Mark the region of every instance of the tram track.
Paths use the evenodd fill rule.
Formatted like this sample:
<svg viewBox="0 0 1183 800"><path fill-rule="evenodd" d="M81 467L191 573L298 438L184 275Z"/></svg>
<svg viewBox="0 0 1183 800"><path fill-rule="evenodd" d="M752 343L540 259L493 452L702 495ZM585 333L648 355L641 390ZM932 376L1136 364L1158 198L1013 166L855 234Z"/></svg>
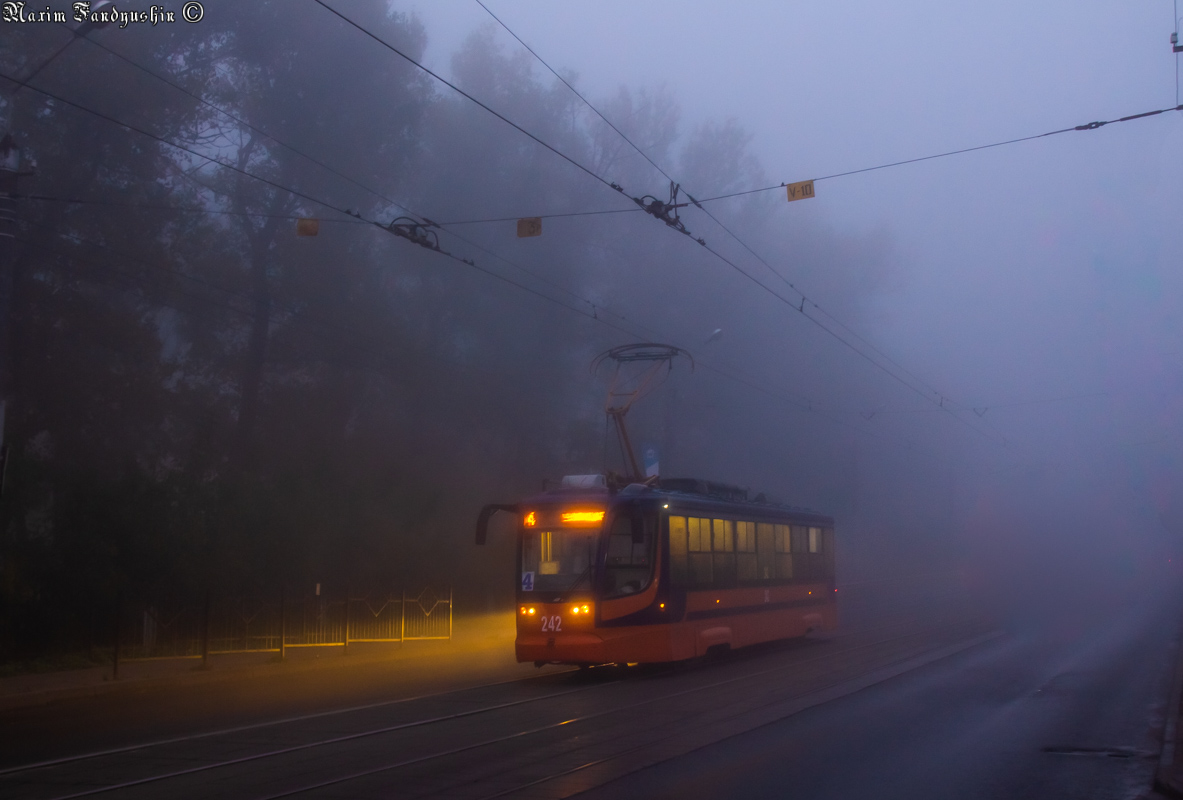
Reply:
<svg viewBox="0 0 1183 800"><path fill-rule="evenodd" d="M536 702L540 702L609 685L605 682L549 694L426 719L402 723L278 749L148 777L53 798L53 800L67 800L121 790L209 771L300 752L315 748L329 746L439 723L453 721ZM154 745L145 745L116 752L125 752L145 749ZM322 715L309 715L297 719L301 721L331 714L327 712ZM245 726L236 730L252 729L267 726L260 724L253 726ZM169 744L186 741L186 738L167 740ZM375 706L365 706L364 710L369 710ZM449 693L442 693L434 696L445 696ZM203 739L216 734L207 734ZM165 741L157 744L163 746Z"/></svg>
<svg viewBox="0 0 1183 800"><path fill-rule="evenodd" d="M886 679L984 643L1000 636L1001 632L996 631L982 635L950 648L941 648L936 656L918 660L914 657L901 659L897 662L884 665L877 672L902 664L907 665L906 669L891 672L884 677L864 682L859 682L857 687L833 695L830 690L852 683L852 678L840 679L802 694L782 698L774 704L781 705L787 702L797 701L790 710L773 712L754 724L745 724L675 752L667 752L632 765L623 772L628 773L651 766L731 737L780 720L787 716L847 694ZM510 795L599 766L608 764L626 753L617 753L537 778L488 795L481 796L476 800L492 800ZM725 722L733 722L750 715L750 709L711 720L717 726Z"/></svg>
<svg viewBox="0 0 1183 800"><path fill-rule="evenodd" d="M996 638L1002 632L994 631L947 648L938 648L936 656L928 657L911 655L880 665L870 672L879 676L867 681L859 681L860 676L846 676L812 688L805 692L789 692L767 703L771 708L782 707L788 704L790 708L764 714L762 719L753 724L729 725L750 716L753 712L751 708L710 718L709 725L701 726L717 732L706 740L676 752L669 752L635 765L624 771L630 772L653 765L685 753L776 721L790 715L924 665ZM608 763L628 753L627 749L621 752L587 762L516 785L493 794L481 796L478 800L492 800ZM658 722L643 732L655 733L668 723ZM833 693L835 688L849 685L853 681L858 682L857 687ZM695 718L683 718L681 724L695 723ZM894 669L900 664L907 665L907 669ZM709 710L699 716L711 716ZM721 730L725 731L721 736L717 733Z"/></svg>
<svg viewBox="0 0 1183 800"><path fill-rule="evenodd" d="M502 686L551 679L576 670L552 670L544 674L460 687L426 694L394 699L248 724L121 746L0 768L0 779L10 776L37 770L50 769L88 760L112 757L166 746L196 742L202 740L353 714L394 706L424 701ZM884 631L898 626L892 622L885 624L881 619L878 624L845 630L843 636L853 636L872 630ZM908 618L909 614L897 613L886 619ZM857 588L863 584L839 584L844 588L848 586ZM544 696L539 698L531 698L528 702L547 700Z"/></svg>
<svg viewBox="0 0 1183 800"><path fill-rule="evenodd" d="M729 679L658 696L575 718L568 719L499 737L489 739L459 748L385 765L364 771L262 797L254 800L276 800L405 767L423 763L430 760L447 757L537 734L599 719L626 712L632 712L644 706L717 689L747 680L799 667L806 664L880 645L891 641L910 637L903 636L892 639L868 643L841 651L831 652L776 668L740 675ZM513 789L525 788L536 782ZM69 800L66 798L55 798L55 800Z"/></svg>
<svg viewBox="0 0 1183 800"><path fill-rule="evenodd" d="M849 660L858 653L887 646L894 642L931 635L932 631L952 627L954 623L917 630L913 630L898 636L878 637L870 641L839 649L829 649L824 653L761 670L741 670L740 674L725 679L635 700L589 714L575 715L559 714L556 720L449 748L434 748L430 752L319 781L314 781L260 797L279 798L310 792L384 773L425 764L563 729L570 731L596 720L603 720L655 704L668 703L697 694L716 693L727 687L794 669L806 669L828 659L837 663L858 664ZM484 715L497 718L497 711L509 714L527 704L551 701L593 689L621 684L623 680L615 679L527 698L383 726L218 761L94 787L78 792L56 795L53 800L92 796L156 784L158 788L171 781L183 783L185 779L222 770L230 771L270 759L282 760L316 749L328 750L365 739L432 727ZM369 710L412 700L456 700L457 691L376 704L282 720L124 748L111 752L93 753L53 762L43 762L5 770L9 776L17 772L66 766L73 762L106 756L143 756L143 751L153 747L179 743L271 727ZM537 676L464 689L470 691L535 680ZM543 750L565 757L561 742L548 742ZM874 631L880 633L909 625L905 622L890 626L875 626ZM565 770L541 779L550 780L574 770ZM577 768L581 769L601 763L594 759ZM546 712L562 711L550 705ZM136 767L136 761L124 765ZM525 788L534 782L517 787Z"/></svg>
<svg viewBox="0 0 1183 800"><path fill-rule="evenodd" d="M377 702L243 725L95 751L9 767L0 769L0 778L25 772L56 767L87 760L142 751L152 748L185 743L221 736L227 736L271 727L275 727L360 712L454 695L459 693L539 680L578 671L575 669L553 671L545 674L456 688L420 695Z"/></svg>
<svg viewBox="0 0 1183 800"><path fill-rule="evenodd" d="M551 671L543 674L459 687L436 692L323 711L156 740L0 768L0 778L41 769L50 769L83 761L144 751L153 748L199 741L205 739L239 734L269 728L306 722L430 700L498 687L551 679L580 672L575 668ZM844 631L844 636L848 637L868 632L889 630L906 625L907 621L900 623L878 624ZM541 701L563 693L557 693L527 700L522 702ZM896 614L888 619L907 618L908 614ZM497 707L487 707L484 711L492 710Z"/></svg>

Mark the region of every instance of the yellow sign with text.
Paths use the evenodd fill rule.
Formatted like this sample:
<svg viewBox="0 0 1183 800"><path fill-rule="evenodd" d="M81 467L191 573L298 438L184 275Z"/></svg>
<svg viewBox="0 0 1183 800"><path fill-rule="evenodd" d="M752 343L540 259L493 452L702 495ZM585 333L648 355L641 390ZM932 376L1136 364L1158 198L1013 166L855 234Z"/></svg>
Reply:
<svg viewBox="0 0 1183 800"><path fill-rule="evenodd" d="M542 222L541 218L523 218L517 220L517 237L522 238L540 236L542 232Z"/></svg>
<svg viewBox="0 0 1183 800"><path fill-rule="evenodd" d="M812 198L815 196L814 189L814 180L787 184L787 200L790 202L803 199Z"/></svg>

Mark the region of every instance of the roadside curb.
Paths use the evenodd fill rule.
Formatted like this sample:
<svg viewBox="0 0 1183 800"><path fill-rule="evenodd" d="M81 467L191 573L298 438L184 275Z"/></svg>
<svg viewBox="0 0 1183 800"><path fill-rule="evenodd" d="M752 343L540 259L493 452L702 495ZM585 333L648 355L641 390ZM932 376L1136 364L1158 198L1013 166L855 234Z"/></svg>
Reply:
<svg viewBox="0 0 1183 800"><path fill-rule="evenodd" d="M1180 773L1181 764L1179 757L1179 721L1183 699L1183 623L1171 644L1176 650L1170 691L1165 716L1163 735L1163 743L1153 785L1155 790L1170 797L1183 798L1183 777Z"/></svg>

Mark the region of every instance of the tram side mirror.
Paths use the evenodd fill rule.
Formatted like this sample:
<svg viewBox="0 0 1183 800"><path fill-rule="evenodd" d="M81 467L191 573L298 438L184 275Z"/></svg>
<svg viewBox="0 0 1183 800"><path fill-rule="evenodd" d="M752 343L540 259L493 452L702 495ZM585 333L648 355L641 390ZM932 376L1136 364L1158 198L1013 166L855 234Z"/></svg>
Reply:
<svg viewBox="0 0 1183 800"><path fill-rule="evenodd" d="M630 517L631 529L631 538L633 544L643 544L645 539L644 518L638 515L634 515Z"/></svg>
<svg viewBox="0 0 1183 800"><path fill-rule="evenodd" d="M486 544L488 524L493 515L498 511L517 512L519 506L504 504L487 504L481 510L477 520L475 541L478 546Z"/></svg>

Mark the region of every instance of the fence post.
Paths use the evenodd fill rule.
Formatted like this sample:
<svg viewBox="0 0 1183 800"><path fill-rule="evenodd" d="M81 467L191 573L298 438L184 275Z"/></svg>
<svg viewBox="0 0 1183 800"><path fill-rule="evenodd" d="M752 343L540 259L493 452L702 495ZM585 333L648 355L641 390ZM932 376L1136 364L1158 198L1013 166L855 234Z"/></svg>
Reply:
<svg viewBox="0 0 1183 800"><path fill-rule="evenodd" d="M122 591L118 591L116 596L115 609L114 632L113 661L113 680L117 680L119 676L120 646L122 609L123 604Z"/></svg>
<svg viewBox="0 0 1183 800"><path fill-rule="evenodd" d="M449 630L448 639L451 640L453 636L453 590L450 586L449 593Z"/></svg>
<svg viewBox="0 0 1183 800"><path fill-rule="evenodd" d="M400 635L399 640L401 644L405 639L405 620L406 598L406 593L405 588L402 591L402 598L400 606Z"/></svg>
<svg viewBox="0 0 1183 800"><path fill-rule="evenodd" d="M281 662L285 660L286 656L286 639L287 623L285 593L285 589L281 584L280 593L280 636L279 649Z"/></svg>
<svg viewBox="0 0 1183 800"><path fill-rule="evenodd" d="M211 605L211 591L208 587L205 594L203 616L202 639L202 670L209 669L209 653L210 649L209 644Z"/></svg>
<svg viewBox="0 0 1183 800"><path fill-rule="evenodd" d="M350 591L347 585L345 596L344 628L343 643L343 653L348 654L349 638L350 608Z"/></svg>

